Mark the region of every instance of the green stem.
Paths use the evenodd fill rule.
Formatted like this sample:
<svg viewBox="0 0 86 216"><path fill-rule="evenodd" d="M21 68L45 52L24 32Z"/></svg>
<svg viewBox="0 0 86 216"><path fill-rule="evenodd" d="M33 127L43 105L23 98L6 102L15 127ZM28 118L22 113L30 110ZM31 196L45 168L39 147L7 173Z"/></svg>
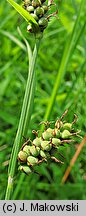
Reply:
<svg viewBox="0 0 86 216"><path fill-rule="evenodd" d="M11 194L13 190L13 180L15 173L16 166L18 154L20 148L22 137L22 136L26 134L28 129L27 125L29 125L30 121L30 119L32 111L32 107L34 98L35 88L35 79L36 81L35 74L35 68L37 56L40 42L40 40L37 40L34 49L32 59L30 65L28 76L27 82L23 104L21 114L18 128L16 136L13 147L10 161L9 168L8 184L7 185L6 195L5 199L8 200L11 198Z"/></svg>
<svg viewBox="0 0 86 216"><path fill-rule="evenodd" d="M69 61L72 56L74 49L81 35L81 33L85 27L86 19L82 28L82 30L81 28L78 34L77 33L77 27L78 27L80 23L79 23L82 12L85 4L85 0L82 0L80 6L80 7L76 21L73 28L72 32L70 36L68 36L68 38L64 51L61 62L59 70L57 75L55 84L53 89L52 94L50 97L49 103L47 107L46 112L44 117L44 121L47 121L50 117L52 110L52 109L54 105L56 96L63 77L66 71L67 66ZM41 131L43 128L43 126L41 126Z"/></svg>
<svg viewBox="0 0 86 216"><path fill-rule="evenodd" d="M20 191L20 187L21 188L24 181L26 175L24 174L26 173L21 173L19 179L18 183L15 188L15 189L12 195L12 199L15 200L16 200L16 198L18 195Z"/></svg>

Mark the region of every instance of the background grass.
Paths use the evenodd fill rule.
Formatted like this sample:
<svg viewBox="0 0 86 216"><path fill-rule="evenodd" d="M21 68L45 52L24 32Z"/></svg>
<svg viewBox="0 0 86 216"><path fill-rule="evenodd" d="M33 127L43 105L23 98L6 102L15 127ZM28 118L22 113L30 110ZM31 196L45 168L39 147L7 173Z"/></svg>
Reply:
<svg viewBox="0 0 86 216"><path fill-rule="evenodd" d="M25 89L28 70L28 60L25 45L17 30L17 26L19 26L23 34L29 42L33 49L34 41L34 37L26 32L26 23L6 1L1 0L0 3L0 72L0 199L4 199L7 182L7 173L9 160L19 120L23 98ZM48 28L45 30L44 37L41 44L36 68L36 74L37 80L33 114L32 115L31 122L28 129L28 136L32 137L32 129L41 129L38 125L44 118L46 114L46 110L49 105L51 96L54 88L57 74L58 73L66 43L72 30L74 24L79 10L81 0L73 0L69 1L65 0L62 1L58 0L57 6L59 9L59 15L60 19L51 18ZM69 146L66 151L65 147L60 150L65 155L65 165L59 165L52 162L49 166L42 164L39 169L39 171L42 175L31 174L29 177L23 174L21 174L16 170L15 181L13 195L12 199L82 199L86 199L86 144L74 166L67 181L64 185L60 184L65 171L69 164L70 160L73 156L77 146L73 144ZM66 117L68 121L72 121L74 113L78 114L78 119L75 128L81 129L82 136L85 136L86 126L86 60L85 62L86 54L86 28L84 28L81 34L77 44L72 52L68 62L65 74L61 80L49 120L54 120L59 116L61 116L65 109L69 108L69 112ZM75 38L76 40L78 34L86 19L83 12L86 10L86 6L85 6L80 18Z"/></svg>

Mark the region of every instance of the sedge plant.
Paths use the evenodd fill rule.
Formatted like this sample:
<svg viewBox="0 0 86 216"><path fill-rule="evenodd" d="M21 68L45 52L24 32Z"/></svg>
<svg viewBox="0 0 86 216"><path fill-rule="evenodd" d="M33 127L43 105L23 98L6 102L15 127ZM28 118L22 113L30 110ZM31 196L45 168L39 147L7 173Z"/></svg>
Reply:
<svg viewBox="0 0 86 216"><path fill-rule="evenodd" d="M84 4L84 0L82 0L79 13L72 32L65 47L63 55L61 64L57 75L56 82L51 95L50 102L45 114L44 121L41 128L42 129L44 128L44 130L41 134L36 131L33 131L36 137L34 140L27 140L21 148L22 136L26 136L28 128L27 125L29 125L30 119L31 117L34 100L36 77L35 69L36 61L41 40L43 36L43 33L47 26L51 16L57 16L58 10L55 10L52 14L48 13L54 0L45 1L47 0L23 0L23 7L19 5L13 0L7 0L22 16L28 23L27 28L27 32L33 34L35 38L35 43L33 53L27 40L24 37L20 31L20 33L24 40L26 44L28 52L29 65L29 69L26 88L21 113L19 124L12 151L9 167L8 180L6 195L5 199L10 200L13 189L13 180L14 180L17 158L19 162L19 170L22 171L28 175L32 172L35 172L33 168L43 162L47 162L51 159L59 163L64 163L54 156L53 152L58 150L60 145L64 145L64 143L69 143L73 141L72 136L78 136L79 131L75 132L72 127L76 120L76 116L72 123L62 121L67 112L67 109L62 116L55 122L53 127L50 126L50 122L46 121L49 119L55 100L58 89L62 78L66 70L67 65L69 59L73 52L74 48L76 45L84 28L84 24L79 32L76 38L76 28L78 25L83 8ZM21 183L23 180L25 175L21 175ZM45 128L43 126L44 123Z"/></svg>
<svg viewBox="0 0 86 216"><path fill-rule="evenodd" d="M82 19L82 12L85 14L84 8L85 0L82 0L80 6L77 16L77 17L71 32L70 33L67 37L68 37L66 44L64 48L61 62L59 66L59 69L57 74L56 81L53 87L51 96L50 97L49 102L46 108L45 115L43 119L45 123L50 117L52 109L56 100L57 93L61 82L64 75L65 75L69 61L70 60L71 60L73 54L80 38L85 28L86 23L86 19L85 18L82 23ZM19 152L19 157L20 165L19 169L24 172L30 172L34 171L34 166L31 167L31 164L29 168L27 167L27 163L22 163L20 157L21 150L23 150L23 145ZM19 181L19 184L17 184L14 192L12 197L13 197L14 200L17 196L20 190L20 189L25 177L24 173L21 173ZM44 128L44 126L42 123L41 126L41 132ZM56 31L49 33L52 35L58 30L54 30ZM34 144L32 140L32 145L33 147L33 143ZM29 154L31 154L30 152L29 150ZM79 27L81 25L81 28ZM26 144L27 145L28 141ZM31 143L29 143L30 144L31 146ZM78 35L77 33L78 31ZM30 171L29 169L30 167ZM49 154L48 155L49 157Z"/></svg>
<svg viewBox="0 0 86 216"><path fill-rule="evenodd" d="M23 103L21 111L21 115L20 118L17 132L12 150L9 166L8 173L8 182L7 186L6 195L5 199L7 200L11 199L11 195L13 190L13 184L16 166L18 155L19 149L21 145L22 137L22 136L26 136L28 128L27 125L29 125L32 111L34 99L35 90L36 76L35 71L36 61L40 44L41 38L43 37L43 33L47 26L50 18L52 16L56 16L57 12L57 10L55 10L55 12L51 14L48 13L52 4L53 4L53 1L39 0L23 0L22 3L22 7L20 1L20 5L15 2L16 1L11 0L7 0L15 9L19 14L21 14L27 23L27 29L28 33L32 33L33 34L35 39L35 43L33 53L32 51L27 40L24 38L27 48L28 52L29 64L29 69L26 87Z"/></svg>

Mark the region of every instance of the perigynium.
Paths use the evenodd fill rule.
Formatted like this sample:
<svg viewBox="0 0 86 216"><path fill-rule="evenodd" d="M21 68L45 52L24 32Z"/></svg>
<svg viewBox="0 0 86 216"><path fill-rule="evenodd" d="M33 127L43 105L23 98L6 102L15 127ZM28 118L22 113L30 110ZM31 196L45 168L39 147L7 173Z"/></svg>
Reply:
<svg viewBox="0 0 86 216"><path fill-rule="evenodd" d="M19 170L22 171L28 175L32 172L36 172L34 171L34 167L42 163L43 162L49 163L50 159L54 161L55 162L63 164L64 162L55 157L55 155L53 154L57 153L58 155L58 151L61 145L62 146L64 147L65 144L70 144L74 142L74 138L75 136L79 136L80 137L80 135L79 135L80 131L77 131L75 132L73 127L77 119L77 118L76 114L72 123L71 123L63 121L64 116L67 114L68 110L66 110L62 116L54 122L54 124L53 128L51 122L42 122L45 126L45 128L43 132L40 132L34 131L36 138L32 140L29 138L22 146L18 154L19 166Z"/></svg>

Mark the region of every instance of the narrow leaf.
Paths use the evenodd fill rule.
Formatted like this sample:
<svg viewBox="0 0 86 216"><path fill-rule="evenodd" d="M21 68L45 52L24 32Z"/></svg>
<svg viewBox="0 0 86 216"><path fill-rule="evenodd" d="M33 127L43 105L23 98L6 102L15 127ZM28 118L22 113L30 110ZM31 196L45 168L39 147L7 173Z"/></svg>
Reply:
<svg viewBox="0 0 86 216"><path fill-rule="evenodd" d="M31 22L37 25L38 25L34 18L29 14L30 13L26 11L23 7L18 4L13 0L7 0L15 9L20 15L21 13L21 15L28 23Z"/></svg>

